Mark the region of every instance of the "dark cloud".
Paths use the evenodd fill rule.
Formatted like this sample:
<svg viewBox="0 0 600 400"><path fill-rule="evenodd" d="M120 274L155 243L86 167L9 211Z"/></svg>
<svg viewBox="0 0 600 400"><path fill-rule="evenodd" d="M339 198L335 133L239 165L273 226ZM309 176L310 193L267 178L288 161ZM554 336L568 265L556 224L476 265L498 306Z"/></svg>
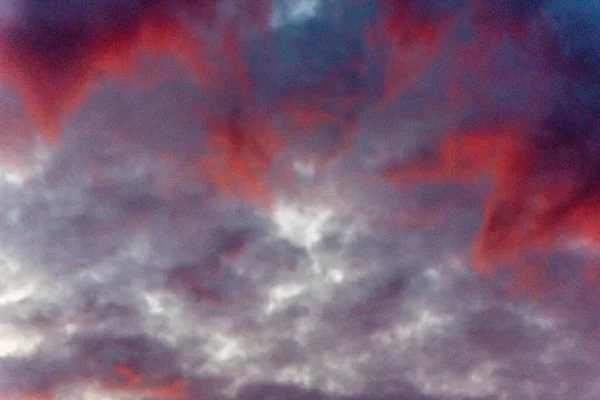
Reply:
<svg viewBox="0 0 600 400"><path fill-rule="evenodd" d="M132 57L132 53L140 41L148 40L150 45L162 47L169 44L160 37L164 35L172 35L178 29L174 14L178 6L192 6L193 2L146 1L124 2L106 1L91 3L83 0L75 3L58 2L50 3L33 0L19 3L17 7L17 22L6 27L3 44L5 63L4 70L12 75L12 80L20 86L36 118L46 129L55 129L66 109L74 106L91 77L107 67L119 56ZM201 16L213 15L217 2L201 2ZM117 61L117 69L121 65L126 66L128 62Z"/></svg>
<svg viewBox="0 0 600 400"><path fill-rule="evenodd" d="M404 400L434 400L439 397L425 395L414 389L408 384L399 386L393 395L388 395L366 394L358 396L341 396L331 395L315 390L309 390L287 385L256 384L244 387L237 396L236 400L280 399L284 398L294 400L316 399L319 400L389 400L393 399ZM475 400L476 398L461 398L464 400ZM459 399L455 397L447 397L447 399ZM477 398L482 400L484 398Z"/></svg>

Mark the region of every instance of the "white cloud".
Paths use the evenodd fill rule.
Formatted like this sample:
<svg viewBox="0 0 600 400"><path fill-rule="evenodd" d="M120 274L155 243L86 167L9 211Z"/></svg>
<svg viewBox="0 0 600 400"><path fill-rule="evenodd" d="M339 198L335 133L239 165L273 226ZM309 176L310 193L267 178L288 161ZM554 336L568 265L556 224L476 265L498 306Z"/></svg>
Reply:
<svg viewBox="0 0 600 400"><path fill-rule="evenodd" d="M273 29L276 29L284 25L296 23L315 17L317 14L320 3L321 0L287 0L279 3L277 7L275 7L272 13L270 24Z"/></svg>
<svg viewBox="0 0 600 400"><path fill-rule="evenodd" d="M0 357L11 357L26 356L34 353L43 340L43 335L31 328L28 329L24 327L8 323L0 323Z"/></svg>

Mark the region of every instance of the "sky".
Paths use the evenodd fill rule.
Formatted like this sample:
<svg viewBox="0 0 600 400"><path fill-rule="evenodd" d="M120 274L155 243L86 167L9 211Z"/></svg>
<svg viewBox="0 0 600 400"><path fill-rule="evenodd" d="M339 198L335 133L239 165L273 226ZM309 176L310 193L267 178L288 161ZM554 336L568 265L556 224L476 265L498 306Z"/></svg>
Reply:
<svg viewBox="0 0 600 400"><path fill-rule="evenodd" d="M389 400L600 399L600 4L585 0L0 0L0 400Z"/></svg>

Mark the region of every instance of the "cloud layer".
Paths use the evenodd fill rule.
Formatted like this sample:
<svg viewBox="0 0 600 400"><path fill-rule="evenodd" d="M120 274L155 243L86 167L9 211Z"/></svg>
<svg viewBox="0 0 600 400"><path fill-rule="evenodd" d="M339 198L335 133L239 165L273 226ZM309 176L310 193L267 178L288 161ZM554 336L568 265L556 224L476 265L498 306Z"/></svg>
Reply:
<svg viewBox="0 0 600 400"><path fill-rule="evenodd" d="M595 93L600 89L600 8L588 3L567 1L392 0L216 0L62 1L20 0L0 4L0 400L116 399L241 400L265 399L386 400L596 399L600 396L599 363L598 269L600 234L600 103Z"/></svg>

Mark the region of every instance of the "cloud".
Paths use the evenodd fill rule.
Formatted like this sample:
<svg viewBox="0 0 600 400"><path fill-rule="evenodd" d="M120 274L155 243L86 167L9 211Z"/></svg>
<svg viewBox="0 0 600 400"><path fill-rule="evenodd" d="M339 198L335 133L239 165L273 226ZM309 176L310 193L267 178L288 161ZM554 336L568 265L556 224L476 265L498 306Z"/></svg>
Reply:
<svg viewBox="0 0 600 400"><path fill-rule="evenodd" d="M284 1L108 1L44 2L29 0L0 4L0 144L0 399L214 399L429 400L514 398L587 399L598 398L597 326L598 224L598 70L596 9L557 0L484 2L476 1L321 1L310 6Z"/></svg>

